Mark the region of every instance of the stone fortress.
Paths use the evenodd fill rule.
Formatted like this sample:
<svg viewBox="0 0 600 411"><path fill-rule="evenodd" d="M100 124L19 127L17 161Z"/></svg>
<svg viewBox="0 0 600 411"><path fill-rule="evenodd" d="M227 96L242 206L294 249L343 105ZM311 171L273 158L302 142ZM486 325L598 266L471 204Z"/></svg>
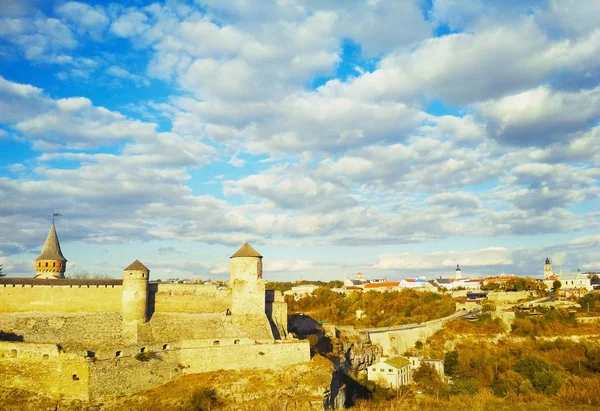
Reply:
<svg viewBox="0 0 600 411"><path fill-rule="evenodd" d="M0 372L4 385L61 399L100 400L107 396L128 394L160 385L182 374L227 370L276 368L310 361L309 342L296 340L287 334L287 306L279 292L265 290L265 283L262 277L262 256L247 242L230 257L230 287L220 290L215 284L175 284L150 281L150 270L137 260L124 269L122 279L65 279L66 260L62 253L53 223L41 253L35 262L36 278L0 278Z"/></svg>

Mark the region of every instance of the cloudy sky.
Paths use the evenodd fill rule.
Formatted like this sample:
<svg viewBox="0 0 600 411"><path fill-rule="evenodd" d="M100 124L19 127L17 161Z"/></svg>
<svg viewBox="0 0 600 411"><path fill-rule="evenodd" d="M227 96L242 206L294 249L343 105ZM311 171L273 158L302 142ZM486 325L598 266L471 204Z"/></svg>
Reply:
<svg viewBox="0 0 600 411"><path fill-rule="evenodd" d="M226 278L230 255L247 239L265 256L265 279L341 279L362 270L369 277L402 278L417 275L452 275L458 262L467 276L510 273L541 276L546 255L562 270L600 270L600 4L598 0L401 0L258 0L88 1L0 0L0 263L10 276L33 276L33 263L48 232L52 210L63 214L56 225L71 272L84 270L118 277L124 267L137 258L148 266L154 278L185 277Z"/></svg>

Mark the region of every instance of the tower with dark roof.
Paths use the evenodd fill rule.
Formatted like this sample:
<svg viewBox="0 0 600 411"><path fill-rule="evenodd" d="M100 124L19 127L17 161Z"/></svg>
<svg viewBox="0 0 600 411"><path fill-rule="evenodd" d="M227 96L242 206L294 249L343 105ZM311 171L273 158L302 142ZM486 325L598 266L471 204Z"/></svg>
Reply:
<svg viewBox="0 0 600 411"><path fill-rule="evenodd" d="M35 260L35 268L36 274L35 278L42 279L63 279L65 271L67 259L63 256L54 223L52 223L50 230L44 244L40 255Z"/></svg>
<svg viewBox="0 0 600 411"><path fill-rule="evenodd" d="M552 275L553 277L553 270L551 262L549 259L550 258L546 258L544 266L544 279L549 279Z"/></svg>
<svg viewBox="0 0 600 411"><path fill-rule="evenodd" d="M265 283L262 277L262 256L251 245L246 242L230 257L230 286L232 290L232 307L231 311L234 316L241 315L264 315L265 311Z"/></svg>
<svg viewBox="0 0 600 411"><path fill-rule="evenodd" d="M123 276L122 305L123 335L124 339L133 342L137 341L139 325L146 323L148 319L148 300L149 278L150 270L138 260L135 261L123 270Z"/></svg>
<svg viewBox="0 0 600 411"><path fill-rule="evenodd" d="M459 266L459 264L457 264L455 272L455 279L462 279L462 272Z"/></svg>

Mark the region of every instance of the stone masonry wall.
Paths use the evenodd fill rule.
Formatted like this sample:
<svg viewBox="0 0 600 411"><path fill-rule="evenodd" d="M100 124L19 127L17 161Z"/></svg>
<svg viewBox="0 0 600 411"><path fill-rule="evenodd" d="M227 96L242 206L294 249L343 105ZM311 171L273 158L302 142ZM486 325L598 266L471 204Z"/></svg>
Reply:
<svg viewBox="0 0 600 411"><path fill-rule="evenodd" d="M227 309L231 310L231 290L218 290L215 285L181 284L160 283L150 285L150 300L155 299L149 304L154 305L154 312L163 313L225 313Z"/></svg>
<svg viewBox="0 0 600 411"><path fill-rule="evenodd" d="M128 394L155 387L183 374L201 373L219 370L262 369L274 369L288 365L310 362L310 350L308 342L297 342L269 344L257 344L247 339L220 340L217 345L212 345L216 342L206 340L184 341L170 345L148 345L143 348L149 351L152 358L145 363L135 359L136 349L123 352L121 358L101 359L90 363L90 397L97 400L107 396Z"/></svg>
<svg viewBox="0 0 600 411"><path fill-rule="evenodd" d="M0 313L11 312L56 312L65 313L88 312L121 312L121 297L122 287L117 285L81 285L52 286L48 285L12 285L2 284L0 288Z"/></svg>
<svg viewBox="0 0 600 411"><path fill-rule="evenodd" d="M119 343L121 336L121 318L119 313L90 313L68 314L38 313L5 313L0 315L0 329L6 333L12 333L22 337L24 342L39 343L51 343L65 345L84 345L97 346L109 343Z"/></svg>
<svg viewBox="0 0 600 411"><path fill-rule="evenodd" d="M148 341L165 342L184 340L230 338L250 338L254 340L273 340L266 316L250 316L236 317L223 314L187 314L165 313L155 313L150 323L142 326L141 331L142 340Z"/></svg>
<svg viewBox="0 0 600 411"><path fill-rule="evenodd" d="M191 347L181 350L180 361L185 368L185 373L199 373L219 370L256 369L273 369L288 365L310 362L310 350L309 343L304 341L269 344L242 344L213 347Z"/></svg>
<svg viewBox="0 0 600 411"><path fill-rule="evenodd" d="M0 371L3 386L18 388L35 393L39 392L54 398L79 399L84 400L88 398L88 361L84 357L60 352L55 344L27 344L15 342L0 342Z"/></svg>

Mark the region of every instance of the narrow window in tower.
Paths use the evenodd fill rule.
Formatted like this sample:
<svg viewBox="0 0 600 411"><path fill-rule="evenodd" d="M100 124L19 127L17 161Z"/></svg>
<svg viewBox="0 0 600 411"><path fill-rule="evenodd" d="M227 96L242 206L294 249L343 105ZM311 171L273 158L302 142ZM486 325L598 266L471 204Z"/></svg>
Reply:
<svg viewBox="0 0 600 411"><path fill-rule="evenodd" d="M56 262L53 262L53 267L56 267Z"/></svg>
<svg viewBox="0 0 600 411"><path fill-rule="evenodd" d="M48 262L47 263L46 261L45 266L48 267Z"/></svg>

